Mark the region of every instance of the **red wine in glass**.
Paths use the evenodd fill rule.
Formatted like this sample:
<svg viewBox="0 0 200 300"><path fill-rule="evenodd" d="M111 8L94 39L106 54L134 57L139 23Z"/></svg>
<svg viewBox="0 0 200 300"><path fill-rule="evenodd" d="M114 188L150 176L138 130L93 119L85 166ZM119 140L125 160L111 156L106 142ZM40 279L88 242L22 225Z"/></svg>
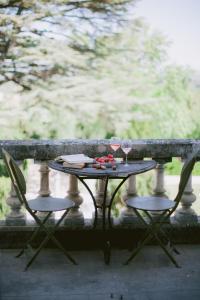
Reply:
<svg viewBox="0 0 200 300"><path fill-rule="evenodd" d="M112 150L116 152L120 147L120 144L118 143L113 143L115 142L111 143L110 148L111 146Z"/></svg>
<svg viewBox="0 0 200 300"><path fill-rule="evenodd" d="M117 137L111 137L110 142L110 146L115 153L120 147L121 146L119 142L120 139Z"/></svg>

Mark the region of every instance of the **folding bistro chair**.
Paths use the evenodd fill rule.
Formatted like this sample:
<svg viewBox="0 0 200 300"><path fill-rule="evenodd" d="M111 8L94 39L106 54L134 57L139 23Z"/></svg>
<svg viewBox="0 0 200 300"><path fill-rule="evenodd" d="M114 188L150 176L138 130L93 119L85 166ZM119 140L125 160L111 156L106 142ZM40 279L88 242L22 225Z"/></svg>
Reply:
<svg viewBox="0 0 200 300"><path fill-rule="evenodd" d="M33 255L27 264L24 270L27 270L36 258L40 252L43 247L51 240L55 243L73 264L77 264L75 260L69 255L65 249L57 239L54 235L57 228L69 211L75 205L74 202L68 199L56 198L49 198L45 199L38 198L28 201L25 196L26 192L26 184L25 179L20 169L14 160L9 154L8 152L2 149L3 154L3 158L9 174L17 195L22 205L24 205L27 210L35 220L38 226L31 236L28 240L23 248L16 257L20 257L24 252L26 248L33 250L30 243L34 240L40 231L47 233L45 237L39 246L35 251ZM65 211L60 218L52 228L47 228L46 224L50 217L52 213L58 211ZM37 212L46 212L47 214L43 220L42 220L37 216Z"/></svg>
<svg viewBox="0 0 200 300"><path fill-rule="evenodd" d="M147 244L153 237L157 241L160 246L172 262L176 267L180 267L179 266L175 259L168 249L168 244L175 253L179 254L179 253L172 243L168 235L162 227L166 223L172 226L170 222L170 217L174 212L179 204L185 188L194 166L196 159L196 154L193 154L186 160L183 166L180 179L178 193L174 200L170 200L166 198L149 196L139 197L133 197L127 201L127 205L133 209L135 213L145 226L148 229L145 235L131 255L125 263L127 264L138 254L145 244ZM151 212L158 212L159 214L154 218L152 217Z"/></svg>

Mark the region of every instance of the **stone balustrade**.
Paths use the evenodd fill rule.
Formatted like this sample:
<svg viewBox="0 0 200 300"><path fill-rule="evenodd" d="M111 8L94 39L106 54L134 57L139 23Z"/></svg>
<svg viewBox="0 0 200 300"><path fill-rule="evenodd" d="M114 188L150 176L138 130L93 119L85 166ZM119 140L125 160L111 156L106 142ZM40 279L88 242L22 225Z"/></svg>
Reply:
<svg viewBox="0 0 200 300"><path fill-rule="evenodd" d="M40 164L38 175L40 184L36 193L38 192L38 197L52 197L51 192L51 188L49 182L50 171L48 165L48 161L62 154L67 154L84 153L91 157L106 155L110 152L109 140L84 140L74 139L72 140L54 140L2 141L0 143L0 149L4 148L18 161L22 161L25 159L31 159ZM154 158L158 163L157 168L154 170L155 174L155 185L152 189L152 194L156 196L167 197L164 182L164 177L165 163L170 161L174 157L179 157L183 160L194 150L200 149L200 140L182 140L132 140L132 150L129 156L130 159L135 159ZM80 209L84 200L79 190L79 184L75 176L69 174L68 179L68 188L66 179L66 196L74 201L77 204L64 221L64 226L85 226L84 214ZM193 193L192 184L192 176L187 185L181 201L181 206L174 216L174 221L179 224L198 223L197 215L192 207L193 202L197 199ZM120 217L117 222L123 225L132 224L134 219L137 224L137 219L132 210L126 207L126 202L129 197L133 197L137 195L137 176L131 176L128 180L126 186L126 191L123 197L124 208L121 210ZM21 208L21 204L15 194L11 186L11 192L7 200L7 204L10 208L10 212L6 217L5 224L10 226L15 225L23 225L27 224L25 213ZM98 180L96 186L96 198L99 205L101 204L104 184L103 180ZM117 150L116 156L120 156L123 154ZM0 159L2 158L1 150L0 152ZM41 213L40 217L44 217ZM99 216L101 219L101 212Z"/></svg>

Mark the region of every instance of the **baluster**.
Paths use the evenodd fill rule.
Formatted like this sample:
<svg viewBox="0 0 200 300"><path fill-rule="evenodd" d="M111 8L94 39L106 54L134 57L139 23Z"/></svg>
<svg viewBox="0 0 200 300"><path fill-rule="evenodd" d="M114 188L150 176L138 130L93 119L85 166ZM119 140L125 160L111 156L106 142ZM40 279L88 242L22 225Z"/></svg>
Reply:
<svg viewBox="0 0 200 300"><path fill-rule="evenodd" d="M43 201L47 200L44 198L48 198L51 197L50 194L51 192L49 186L49 173L50 171L48 166L48 162L46 161L41 161L40 164L39 173L40 171L40 185L39 194L38 198L43 198ZM48 213L44 212L38 212L37 214L42 220L46 215ZM53 223L55 219L55 215L53 212L49 220L48 221L49 223Z"/></svg>
<svg viewBox="0 0 200 300"><path fill-rule="evenodd" d="M46 197L50 196L49 179L49 172L50 172L47 161L42 161L40 164L40 170L39 168L40 176L40 186L39 195L42 197Z"/></svg>
<svg viewBox="0 0 200 300"><path fill-rule="evenodd" d="M155 170L156 173L155 178L155 187L153 191L154 192L153 195L155 196L167 198L169 197L166 195L166 191L164 187L164 171L165 167L164 164L158 164Z"/></svg>
<svg viewBox="0 0 200 300"><path fill-rule="evenodd" d="M124 225L129 225L139 221L132 208L131 208L127 206L122 210L120 218L120 223ZM135 175L134 175L133 175L129 177L127 186L125 195L122 198L125 205L126 205L126 201L130 198L137 197L136 177Z"/></svg>
<svg viewBox="0 0 200 300"><path fill-rule="evenodd" d="M165 165L160 163L158 164L157 165L155 171L155 186L153 190L153 196L167 198L169 197L166 195L166 191L164 187L164 175ZM156 218L157 216L158 218L161 212L151 212L152 217Z"/></svg>
<svg viewBox="0 0 200 300"><path fill-rule="evenodd" d="M9 206L11 210L9 214L6 217L6 225L25 225L25 213L21 211L22 205L16 194L13 184L11 182L11 191L9 196L6 200L7 205ZM16 163L20 164L19 162Z"/></svg>
<svg viewBox="0 0 200 300"><path fill-rule="evenodd" d="M189 224L198 222L198 218L196 212L191 208L192 204L196 199L196 197L194 193L193 195L192 182L192 175L191 175L185 188L183 195L181 199L181 205L182 207L175 212L175 214L174 218L176 222L181 223Z"/></svg>
<svg viewBox="0 0 200 300"><path fill-rule="evenodd" d="M69 189L67 193L67 198L75 202L75 207L71 209L69 213L65 219L65 225L69 225L70 224L73 228L73 226L77 227L78 226L84 226L84 218L83 214L79 209L79 208L83 201L83 199L80 195L80 193L78 187L78 180L76 176L74 175L70 175L68 176L69 180Z"/></svg>
<svg viewBox="0 0 200 300"><path fill-rule="evenodd" d="M96 203L98 206L102 206L104 193L105 184L104 180L100 179L97 179L96 182L96 196L95 194ZM102 214L101 209L102 208L98 208L99 214L100 215Z"/></svg>

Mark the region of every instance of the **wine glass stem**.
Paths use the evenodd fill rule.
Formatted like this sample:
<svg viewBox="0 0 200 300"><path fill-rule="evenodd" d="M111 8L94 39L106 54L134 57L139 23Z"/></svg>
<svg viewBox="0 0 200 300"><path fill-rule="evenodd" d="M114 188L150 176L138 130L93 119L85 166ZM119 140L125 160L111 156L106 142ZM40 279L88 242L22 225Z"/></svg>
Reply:
<svg viewBox="0 0 200 300"><path fill-rule="evenodd" d="M128 164L127 161L127 155L126 153L126 157L125 164L127 165Z"/></svg>

